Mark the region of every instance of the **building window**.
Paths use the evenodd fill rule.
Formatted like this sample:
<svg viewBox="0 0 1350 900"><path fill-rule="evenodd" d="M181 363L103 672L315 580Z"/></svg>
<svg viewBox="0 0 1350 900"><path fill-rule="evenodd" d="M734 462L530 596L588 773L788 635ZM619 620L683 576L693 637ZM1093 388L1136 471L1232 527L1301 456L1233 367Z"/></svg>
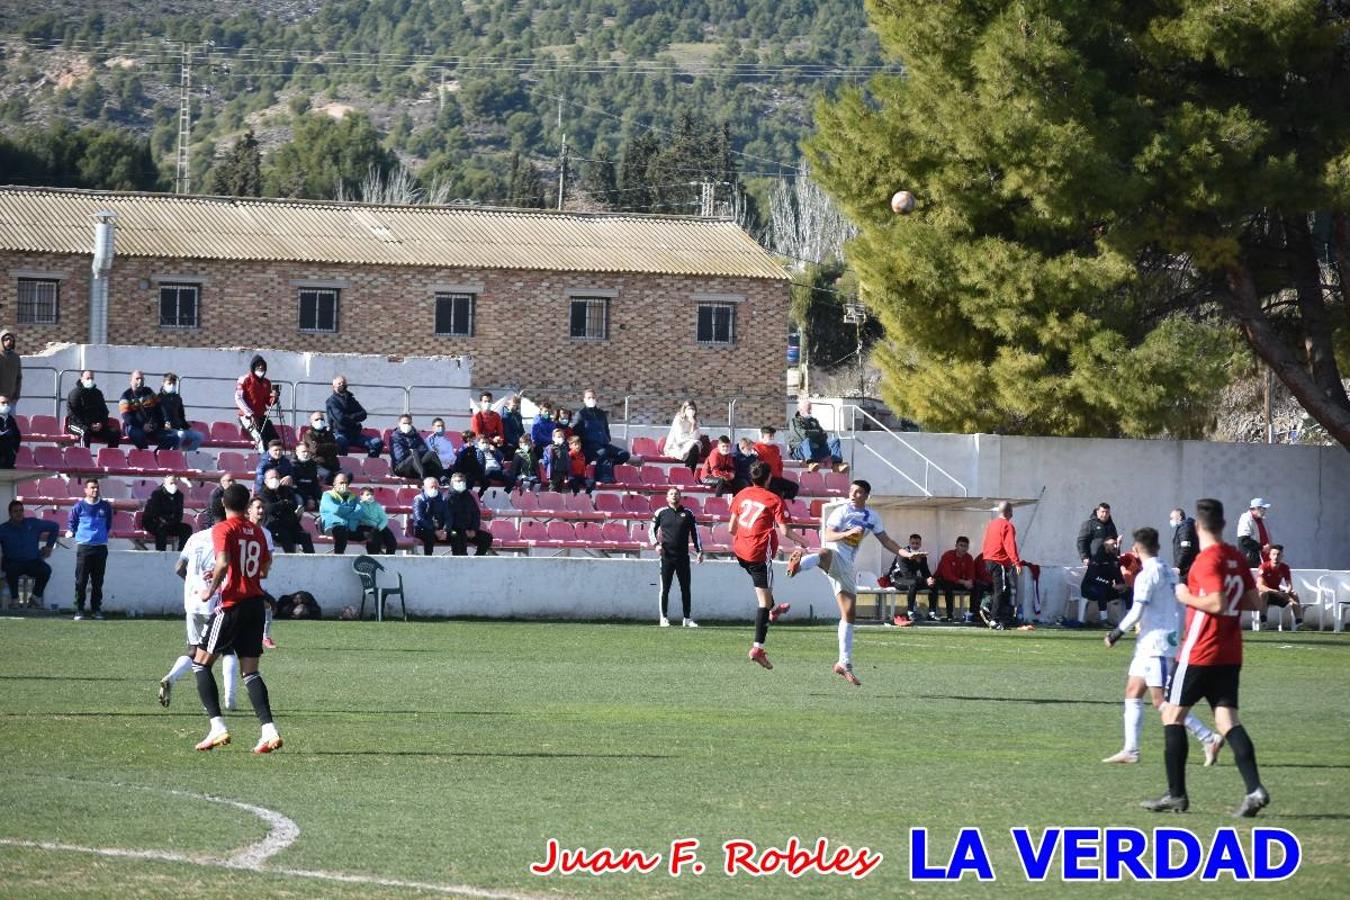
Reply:
<svg viewBox="0 0 1350 900"><path fill-rule="evenodd" d="M17 323L21 325L55 325L58 321L59 280L50 279L19 278L18 283Z"/></svg>
<svg viewBox="0 0 1350 900"><path fill-rule="evenodd" d="M473 293L436 293L435 324L435 335L440 336L458 336L473 337L475 303L476 299Z"/></svg>
<svg viewBox="0 0 1350 900"><path fill-rule="evenodd" d="M338 312L339 290L330 288L304 288L299 291L300 305L299 330L305 332L337 333L338 329Z"/></svg>
<svg viewBox="0 0 1350 900"><path fill-rule="evenodd" d="M182 284L162 283L160 287L160 327L194 329L199 327L198 311L199 307L199 286L195 284Z"/></svg>
<svg viewBox="0 0 1350 900"><path fill-rule="evenodd" d="M734 344L735 339L735 319L736 305L732 303L700 303L698 307L697 332L696 339L699 344L726 345Z"/></svg>
<svg viewBox="0 0 1350 900"><path fill-rule="evenodd" d="M589 340L603 340L608 338L608 299L596 297L576 297L571 300L570 311L570 335L572 339Z"/></svg>

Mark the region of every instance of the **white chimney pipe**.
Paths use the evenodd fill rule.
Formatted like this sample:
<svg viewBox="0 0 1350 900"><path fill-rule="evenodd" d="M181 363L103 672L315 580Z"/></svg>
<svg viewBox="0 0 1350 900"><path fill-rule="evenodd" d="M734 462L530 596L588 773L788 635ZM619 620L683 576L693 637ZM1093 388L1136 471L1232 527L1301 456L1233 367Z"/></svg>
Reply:
<svg viewBox="0 0 1350 900"><path fill-rule="evenodd" d="M89 332L88 343L106 344L108 335L108 280L114 258L115 244L116 213L104 209L91 217L95 220L94 233L94 247L90 293Z"/></svg>

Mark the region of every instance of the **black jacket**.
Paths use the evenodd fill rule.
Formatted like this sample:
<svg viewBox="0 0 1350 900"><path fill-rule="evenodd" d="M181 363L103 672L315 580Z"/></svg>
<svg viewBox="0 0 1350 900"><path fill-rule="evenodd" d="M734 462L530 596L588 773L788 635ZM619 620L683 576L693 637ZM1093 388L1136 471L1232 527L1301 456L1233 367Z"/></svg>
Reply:
<svg viewBox="0 0 1350 900"><path fill-rule="evenodd" d="M185 430L191 427L185 415L185 411L181 395L176 393L170 394L161 391L158 396L158 408L162 415L165 425L171 430Z"/></svg>
<svg viewBox="0 0 1350 900"><path fill-rule="evenodd" d="M659 543L665 556L672 558L686 558L689 554L689 547L691 540L697 553L702 553L702 547L698 536L695 517L691 511L681 505L677 510L667 505L655 514L649 526L649 536L652 541Z"/></svg>
<svg viewBox="0 0 1350 900"><path fill-rule="evenodd" d="M292 460L291 467L291 475L295 491L300 497L311 500L317 505L323 492L323 483L320 478L318 470L318 464L314 458L303 461L297 458Z"/></svg>
<svg viewBox="0 0 1350 900"><path fill-rule="evenodd" d="M301 528L298 510L301 503L292 487L281 485L275 491L264 486L258 493L264 504L264 525L275 534L293 534Z"/></svg>
<svg viewBox="0 0 1350 900"><path fill-rule="evenodd" d="M96 387L87 389L81 384L77 384L68 395L67 404L67 414L70 424L84 428L95 423L103 423L109 419L109 409L101 390Z"/></svg>
<svg viewBox="0 0 1350 900"><path fill-rule="evenodd" d="M1104 541L1109 538L1118 538L1118 533L1114 520L1110 518L1105 522L1098 520L1094 512L1081 526L1077 539L1078 559L1094 560L1100 552Z"/></svg>
<svg viewBox="0 0 1350 900"><path fill-rule="evenodd" d="M1193 518L1185 517L1181 523L1174 528L1172 545L1173 563L1178 568L1183 579L1185 578L1198 553L1198 536Z"/></svg>
<svg viewBox="0 0 1350 900"><path fill-rule="evenodd" d="M207 518L206 527L209 528L220 522L224 521L226 517L223 501L224 488L218 485L210 496L207 509Z"/></svg>
<svg viewBox="0 0 1350 900"><path fill-rule="evenodd" d="M148 531L153 531L182 523L184 508L184 497L181 489L171 495L162 484L152 492L145 505L142 519L144 528Z"/></svg>
<svg viewBox="0 0 1350 900"><path fill-rule="evenodd" d="M12 415L0 417L0 449L12 454L17 452L21 444L22 437L17 418Z"/></svg>
<svg viewBox="0 0 1350 900"><path fill-rule="evenodd" d="M330 395L325 404L326 416L329 428L334 434L341 434L352 440L360 437L363 423L367 417L367 412L350 391L339 393L335 391Z"/></svg>
<svg viewBox="0 0 1350 900"><path fill-rule="evenodd" d="M889 574L892 581L901 581L907 583L920 579L925 581L932 576L926 554L915 558L906 558L897 554L894 560Z"/></svg>
<svg viewBox="0 0 1350 900"><path fill-rule="evenodd" d="M451 490L446 498L446 529L453 531L476 531L480 529L481 523L481 511L475 498L469 491L457 492Z"/></svg>

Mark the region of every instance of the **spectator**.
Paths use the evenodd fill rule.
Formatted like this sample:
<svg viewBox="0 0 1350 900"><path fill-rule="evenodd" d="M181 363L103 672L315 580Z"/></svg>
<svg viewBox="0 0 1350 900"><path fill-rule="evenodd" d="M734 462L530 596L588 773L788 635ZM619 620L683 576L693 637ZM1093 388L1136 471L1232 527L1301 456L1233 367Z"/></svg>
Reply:
<svg viewBox="0 0 1350 900"><path fill-rule="evenodd" d="M73 506L68 517L66 537L76 539L75 597L76 609L74 619L78 621L84 618L86 591L89 591L90 605L93 618L99 620L104 619L101 608L108 549L108 536L113 514L112 506L100 497L100 485L96 478L88 478L84 485L84 497Z"/></svg>
<svg viewBox="0 0 1350 900"><path fill-rule="evenodd" d="M478 409L472 415L470 421L470 430L474 437L485 437L490 441L494 438L504 436L502 417L492 409L492 394L486 390L480 394Z"/></svg>
<svg viewBox="0 0 1350 900"><path fill-rule="evenodd" d="M393 472L403 478L420 480L427 476L439 478L443 471L437 454L429 448L420 434L414 429L411 416L405 413L400 417L397 428L390 440L390 449Z"/></svg>
<svg viewBox="0 0 1350 900"><path fill-rule="evenodd" d="M22 356L16 352L16 335L11 329L0 329L0 394L8 398L16 409L21 396L23 371Z"/></svg>
<svg viewBox="0 0 1350 900"><path fill-rule="evenodd" d="M738 492L746 487L750 486L749 473L750 467L760 459L754 449L754 441L748 437L741 437L733 451L732 457L735 471L735 477L731 487L732 492Z"/></svg>
<svg viewBox="0 0 1350 900"><path fill-rule="evenodd" d="M300 513L305 503L293 486L282 485L279 470L272 469L264 473L264 484L258 495L264 502L264 525L273 536L275 543L288 553L294 553L298 545L304 553L314 554L313 540L301 524Z"/></svg>
<svg viewBox="0 0 1350 900"><path fill-rule="evenodd" d="M551 490L561 493L567 483L570 473L570 455L568 451L564 429L560 427L555 427L552 433L550 442L545 450L543 461L545 474L549 482Z"/></svg>
<svg viewBox="0 0 1350 900"><path fill-rule="evenodd" d="M260 355L255 354L250 362L249 372L236 381L235 402L242 431L254 441L257 451L262 453L270 441L278 439L278 434L269 416L269 410L276 401L272 382L266 377L267 367L265 359Z"/></svg>
<svg viewBox="0 0 1350 900"><path fill-rule="evenodd" d="M568 439L568 478L567 483L574 495L584 490L589 496L594 487L594 481L586 475L588 466L579 436L574 435Z"/></svg>
<svg viewBox="0 0 1350 900"><path fill-rule="evenodd" d="M255 474L254 491L262 490L266 473L272 471L277 471L281 484L288 486L294 486L292 461L283 454L283 443L279 439L269 442L266 454L261 456Z"/></svg>
<svg viewBox="0 0 1350 900"><path fill-rule="evenodd" d="M220 477L218 486L212 492L208 501L205 528L209 529L226 518L223 502L224 491L236 481L232 472L223 472Z"/></svg>
<svg viewBox="0 0 1350 900"><path fill-rule="evenodd" d="M315 513L318 509L324 483L320 476L317 463L313 456L313 448L309 443L302 441L297 444L291 470L291 475L295 492L305 510Z"/></svg>
<svg viewBox="0 0 1350 900"><path fill-rule="evenodd" d="M1269 548L1268 559L1260 564L1257 585L1263 604L1260 616L1263 624L1267 621L1266 612L1271 605L1283 608L1290 607L1294 617L1293 631L1298 631L1302 624L1302 608L1297 592L1293 589L1292 574L1290 568L1285 561L1285 547L1279 544L1272 544Z"/></svg>
<svg viewBox="0 0 1350 900"><path fill-rule="evenodd" d="M155 537L155 550L160 551L166 550L170 535L177 538L177 549L181 553L193 531L193 527L184 521L184 500L176 474L164 475L163 483L152 492L145 505L142 516L142 528Z"/></svg>
<svg viewBox="0 0 1350 900"><path fill-rule="evenodd" d="M331 484L337 472L341 470L340 448L332 432L328 430L325 415L322 411L314 411L310 418L310 427L303 440L309 447L313 458L324 471L324 484Z"/></svg>
<svg viewBox="0 0 1350 900"><path fill-rule="evenodd" d="M1087 518L1080 527L1076 543L1078 555L1084 566L1088 566L1100 553L1103 544L1107 539L1118 540L1118 531L1112 518L1110 504L1101 501L1095 508L1092 515Z"/></svg>
<svg viewBox="0 0 1350 900"><path fill-rule="evenodd" d="M492 534L481 528L481 511L476 500L468 490L468 484L460 472L451 475L450 492L445 501L445 527L453 556L466 556L469 542L475 545L475 556L481 556L488 551L492 543Z"/></svg>
<svg viewBox="0 0 1350 900"><path fill-rule="evenodd" d="M397 538L388 526L389 518L383 506L376 501L373 488L367 487L362 489L360 496L361 522L368 531L366 542L367 552L371 555L392 555L396 553L398 546Z"/></svg>
<svg viewBox="0 0 1350 900"><path fill-rule="evenodd" d="M139 369L130 374L128 389L123 392L119 404L119 412L124 436L139 449L146 449L152 441L156 444L156 449L174 449L177 445L177 436L166 431L162 414L158 407L158 395L144 384L144 375Z"/></svg>
<svg viewBox="0 0 1350 900"><path fill-rule="evenodd" d="M531 437L527 434L522 434L519 439L518 445L509 467L515 488L522 491L527 490L537 491L540 485L540 481L538 472L539 460Z"/></svg>
<svg viewBox="0 0 1350 900"><path fill-rule="evenodd" d="M534 444L537 448L544 448L550 445L554 429L556 424L553 419L552 406L548 401L542 401L537 413L531 424L531 437Z"/></svg>
<svg viewBox="0 0 1350 900"><path fill-rule="evenodd" d="M189 452L199 449L208 437L202 432L191 428L191 423L187 420L183 403L179 390L179 378L174 372L166 372L163 377L162 388L157 397L157 407L160 413L167 436L171 434L176 438L178 448Z"/></svg>
<svg viewBox="0 0 1350 900"><path fill-rule="evenodd" d="M45 560L50 556L59 531L57 524L34 517L25 517L23 502L16 499L8 504L8 520L0 525L0 548L3 552L2 568L8 587L12 604L17 602L20 596L19 579L26 576L34 579L30 602L37 608L43 608L45 589L51 576L51 567ZM45 545L39 549L39 542L45 535Z"/></svg>
<svg viewBox="0 0 1350 900"><path fill-rule="evenodd" d="M565 435L569 442L573 434L570 424L572 416L572 411L559 406L555 411L554 420L555 426L560 426L564 429Z"/></svg>
<svg viewBox="0 0 1350 900"><path fill-rule="evenodd" d="M1266 520L1266 511L1271 505L1262 498L1258 497L1252 499L1248 510L1240 517L1237 529L1237 547L1245 557L1250 567L1258 568L1267 554L1272 542Z"/></svg>
<svg viewBox="0 0 1350 900"><path fill-rule="evenodd" d="M324 493L320 502L319 518L321 527L334 541L334 554L344 554L350 539L362 539L368 534L362 523L362 514L359 497L349 490L350 476L340 471L334 478L332 489Z"/></svg>
<svg viewBox="0 0 1350 900"><path fill-rule="evenodd" d="M729 436L721 435L702 465L702 474L701 483L713 489L714 496L719 497L728 492L735 493L736 470L731 451L731 444Z"/></svg>
<svg viewBox="0 0 1350 900"><path fill-rule="evenodd" d="M12 412L12 405L7 395L0 395L0 469L14 469L18 451L22 442L22 435L17 418Z"/></svg>
<svg viewBox="0 0 1350 900"><path fill-rule="evenodd" d="M571 430L581 438L583 451L588 462L595 464L595 483L610 483L614 482L613 467L628 462L631 454L612 443L607 411L599 407L596 392L592 389L586 389L583 394L583 407L575 413L570 422Z"/></svg>
<svg viewBox="0 0 1350 900"><path fill-rule="evenodd" d="M1178 568L1182 581L1186 579L1192 564L1198 554L1198 539L1194 519L1188 516L1183 508L1174 508L1170 515L1170 523L1173 530L1172 548L1173 552L1173 564Z"/></svg>
<svg viewBox="0 0 1350 900"><path fill-rule="evenodd" d="M377 436L364 436L362 429L368 413L348 389L344 375L337 375L332 382L333 392L325 403L327 430L331 432L340 453L345 454L353 447L363 447L369 457L378 457L383 449L383 440Z"/></svg>
<svg viewBox="0 0 1350 900"><path fill-rule="evenodd" d="M471 430L465 430L461 435L461 447L457 452L455 462L449 471L450 475L456 472L464 475L470 489L482 483L485 473L477 452L477 438Z"/></svg>
<svg viewBox="0 0 1350 900"><path fill-rule="evenodd" d="M1120 598L1125 587L1121 571L1116 538L1105 538L1086 568L1080 588L1081 594L1085 601L1096 604L1098 608L1098 621L1104 627L1109 624L1108 611L1109 603ZM1084 626L1090 624L1085 609L1084 616Z"/></svg>
<svg viewBox="0 0 1350 900"><path fill-rule="evenodd" d="M785 500L796 499L800 486L794 481L784 477L784 466L780 449L775 441L776 430L770 426L763 426L760 430L761 440L754 444L754 451L759 460L769 465L772 475L767 489Z"/></svg>
<svg viewBox="0 0 1350 900"><path fill-rule="evenodd" d="M706 439L702 434L698 421L696 403L686 400L673 420L662 448L664 456L679 460L694 472L707 452L704 447Z"/></svg>
<svg viewBox="0 0 1350 900"><path fill-rule="evenodd" d="M1012 599L1014 587L1013 573L1020 576L1022 569L1022 562L1018 554L1015 527L1012 522L1013 508L1010 502L1003 501L996 508L998 516L987 525L984 536L982 554L991 586L990 604L981 603L980 614L983 621L993 630L1004 630L1012 620Z"/></svg>
<svg viewBox="0 0 1350 900"><path fill-rule="evenodd" d="M513 480L510 473L505 466L498 448L484 436L478 435L475 449L477 460L482 472L482 477L479 483L479 497L483 494L489 486L495 485L504 487L508 492L513 486Z"/></svg>
<svg viewBox="0 0 1350 900"><path fill-rule="evenodd" d="M928 564L927 553L922 547L921 535L914 533L909 536L908 544L900 548L889 574L892 588L907 589L907 610L905 614L897 614L892 623L899 627L907 627L921 620L917 610L917 593L922 588L926 588L928 593L928 620L937 621L936 606L937 590L935 586L935 579Z"/></svg>
<svg viewBox="0 0 1350 900"><path fill-rule="evenodd" d="M432 428L431 435L426 438L428 447L436 454L443 471L448 471L453 468L458 454L457 447L445 430L445 423L442 418L438 417L432 420Z"/></svg>
<svg viewBox="0 0 1350 900"><path fill-rule="evenodd" d="M94 440L114 448L120 444L120 429L118 423L110 418L107 404L101 391L96 385L94 373L89 369L81 373L80 382L72 389L67 398L67 430L81 440L87 449Z"/></svg>
<svg viewBox="0 0 1350 900"><path fill-rule="evenodd" d="M953 549L944 552L935 571L933 585L935 590L942 592L945 602L946 615L942 621L949 622L954 620L954 594L959 591L970 592L972 597L971 603L973 608L977 602L974 593L975 560L969 553L969 538L963 535L957 538Z"/></svg>
<svg viewBox="0 0 1350 900"><path fill-rule="evenodd" d="M789 424L789 449L792 457L807 462L808 471L814 471L822 465L831 466L835 472L847 472L849 467L842 459L839 439L828 434L817 419L811 415L812 405L809 399L799 398L798 410Z"/></svg>
<svg viewBox="0 0 1350 900"><path fill-rule="evenodd" d="M428 475L422 482L422 490L414 501L412 513L412 523L414 536L422 542L425 555L431 556L437 543L445 544L449 543L447 528L448 505L441 491L438 479Z"/></svg>
<svg viewBox="0 0 1350 900"><path fill-rule="evenodd" d="M505 408L501 414L503 433L503 445L513 451L518 445L520 437L526 433L520 410L520 399L519 395L514 394L507 398Z"/></svg>

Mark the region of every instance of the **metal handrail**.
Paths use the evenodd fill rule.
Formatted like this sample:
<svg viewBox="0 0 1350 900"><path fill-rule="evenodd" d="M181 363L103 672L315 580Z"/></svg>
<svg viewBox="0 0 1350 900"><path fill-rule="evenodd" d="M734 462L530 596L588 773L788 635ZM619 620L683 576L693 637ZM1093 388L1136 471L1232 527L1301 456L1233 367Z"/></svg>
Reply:
<svg viewBox="0 0 1350 900"><path fill-rule="evenodd" d="M960 490L963 497L969 496L969 491L964 484L887 426L866 410L855 404L847 404L853 415L850 425L850 435L854 440L854 447L860 444L866 447L857 437L856 418L859 413L876 425L878 429L889 435L897 442L923 460L925 466L923 491L928 497L933 495L928 489L930 469L936 471L945 477ZM880 458L880 454L868 447L875 454ZM907 480L914 481L906 476Z"/></svg>

